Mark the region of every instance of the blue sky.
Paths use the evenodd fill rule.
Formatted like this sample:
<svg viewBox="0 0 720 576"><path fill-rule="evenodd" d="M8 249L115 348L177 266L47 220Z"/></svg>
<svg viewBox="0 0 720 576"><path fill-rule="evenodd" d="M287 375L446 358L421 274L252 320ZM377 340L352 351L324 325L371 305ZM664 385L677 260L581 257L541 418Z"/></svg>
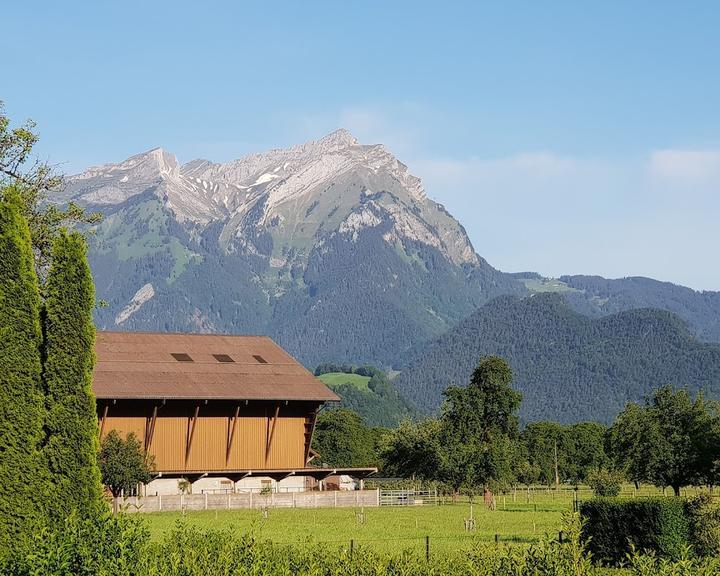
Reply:
<svg viewBox="0 0 720 576"><path fill-rule="evenodd" d="M720 290L717 250L720 231L720 4L713 2L272 2L14 2L2 8L0 96L13 119L36 119L42 136L40 154L70 173L160 145L186 161L199 156L221 162L267 148L287 146L346 126L364 143L383 142L424 181L429 195L443 204L464 224L479 254L506 271L535 270L547 275L594 273L612 277L644 275L704 289Z"/></svg>

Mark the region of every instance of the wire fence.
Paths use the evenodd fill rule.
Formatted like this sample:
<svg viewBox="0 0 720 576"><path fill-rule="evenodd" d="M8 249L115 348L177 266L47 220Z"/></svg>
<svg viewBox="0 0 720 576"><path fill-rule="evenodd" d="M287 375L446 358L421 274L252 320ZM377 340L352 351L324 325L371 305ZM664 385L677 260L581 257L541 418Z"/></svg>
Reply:
<svg viewBox="0 0 720 576"><path fill-rule="evenodd" d="M496 533L492 534L482 533L469 533L465 535L426 535L399 537L328 539L312 540L313 544L321 545L336 546L352 554L354 550L378 544L399 543L409 544L401 547L404 550L421 549L428 560L439 543L445 545L449 543L470 544L521 545L535 544L544 539L537 535L511 535ZM568 542L564 532L560 531L552 537L545 536L545 540L551 539L562 544ZM291 545L299 542L292 540L283 540L273 539L274 543ZM446 546L440 548L445 551Z"/></svg>

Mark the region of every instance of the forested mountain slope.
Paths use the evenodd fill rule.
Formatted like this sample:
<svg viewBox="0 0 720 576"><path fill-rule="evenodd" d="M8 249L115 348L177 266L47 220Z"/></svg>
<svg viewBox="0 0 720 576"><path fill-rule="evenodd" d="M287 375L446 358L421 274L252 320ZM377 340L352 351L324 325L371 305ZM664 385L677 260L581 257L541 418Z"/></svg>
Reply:
<svg viewBox="0 0 720 576"><path fill-rule="evenodd" d="M570 306L580 313L593 317L599 317L623 311L641 308L655 308L672 312L685 320L693 333L702 341L720 343L720 292L712 291L698 291L668 282L663 282L643 277L630 277L615 279L607 279L600 276L562 276L558 278L544 278L539 273L525 272L510 274L513 278L523 283L531 293L540 293L553 292L563 294Z"/></svg>
<svg viewBox="0 0 720 576"><path fill-rule="evenodd" d="M508 296L498 298L483 306L452 330L415 352L407 367L395 382L399 390L423 410L434 411L440 406L442 390L452 384L465 385L478 361L483 355L497 354L507 358L514 372L514 386L523 393L521 416L525 422L547 419L565 422L592 420L608 422L631 400L639 400L654 388L665 384L686 387L692 391L705 390L709 396L720 398L720 346L699 342L678 317L668 312L652 309L636 309L593 319L575 312L561 295L549 293L523 298Z"/></svg>
<svg viewBox="0 0 720 576"><path fill-rule="evenodd" d="M640 307L659 308L675 313L685 320L701 340L712 342L720 342L720 292L710 291L696 291L686 287L642 277L633 277L611 280L596 276L563 276L559 279L578 292L572 291L567 294L568 300L577 311L590 315L598 316Z"/></svg>

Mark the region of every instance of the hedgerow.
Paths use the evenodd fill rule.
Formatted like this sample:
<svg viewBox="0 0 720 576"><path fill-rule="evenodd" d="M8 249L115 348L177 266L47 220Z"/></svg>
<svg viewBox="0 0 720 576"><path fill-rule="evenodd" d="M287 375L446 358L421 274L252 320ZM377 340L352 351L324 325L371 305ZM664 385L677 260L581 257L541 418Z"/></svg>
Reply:
<svg viewBox="0 0 720 576"><path fill-rule="evenodd" d="M582 536L593 556L600 561L616 565L624 561L633 549L643 553L649 552L665 558L681 559L690 545L689 521L684 508L684 500L677 498L654 498L629 500L618 498L596 498L583 503L580 509L583 525Z"/></svg>

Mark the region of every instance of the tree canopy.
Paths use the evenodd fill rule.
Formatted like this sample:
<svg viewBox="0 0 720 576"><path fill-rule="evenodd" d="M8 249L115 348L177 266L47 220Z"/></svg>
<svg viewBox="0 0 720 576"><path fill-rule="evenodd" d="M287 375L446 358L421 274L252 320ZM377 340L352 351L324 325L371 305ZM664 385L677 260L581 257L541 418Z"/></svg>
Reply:
<svg viewBox="0 0 720 576"><path fill-rule="evenodd" d="M627 471L627 475L636 482L648 482L661 486L672 487L677 496L682 487L693 484L713 484L718 480L715 476L715 464L720 458L720 419L716 403L707 401L701 393L693 400L687 390L674 391L671 386L663 386L647 398L644 405L630 403L618 417L610 432L610 445L616 464Z"/></svg>
<svg viewBox="0 0 720 576"><path fill-rule="evenodd" d="M378 444L383 433L382 429L368 427L359 415L348 409L341 408L322 412L317 419L313 440L313 447L319 454L319 461L329 466L346 467L357 467L378 466Z"/></svg>
<svg viewBox="0 0 720 576"><path fill-rule="evenodd" d="M444 391L445 402L440 420L441 468L441 478L457 492L461 486L476 486L492 484L505 484L511 482L513 476L512 465L516 457L516 440L518 436L518 424L517 413L521 400L521 394L511 388L512 373L506 361L499 357L491 356L482 359L475 370L467 387L450 387Z"/></svg>
<svg viewBox="0 0 720 576"><path fill-rule="evenodd" d="M102 441L98 459L103 482L113 494L115 511L117 511L117 499L123 491L128 492L140 483L148 483L151 479L152 461L147 459L141 442L133 433L128 434L126 438L122 438L116 430L111 430Z"/></svg>
<svg viewBox="0 0 720 576"><path fill-rule="evenodd" d="M42 283L51 258L53 241L63 227L81 223L93 224L99 222L102 217L100 213L86 213L84 209L73 203L69 203L64 209L50 202L50 194L62 188L63 179L48 163L37 160L33 155L33 149L39 139L34 121L26 121L22 126L12 127L10 119L5 113L3 104L0 100L0 198L10 191L19 197L22 214L28 222L37 272Z"/></svg>

